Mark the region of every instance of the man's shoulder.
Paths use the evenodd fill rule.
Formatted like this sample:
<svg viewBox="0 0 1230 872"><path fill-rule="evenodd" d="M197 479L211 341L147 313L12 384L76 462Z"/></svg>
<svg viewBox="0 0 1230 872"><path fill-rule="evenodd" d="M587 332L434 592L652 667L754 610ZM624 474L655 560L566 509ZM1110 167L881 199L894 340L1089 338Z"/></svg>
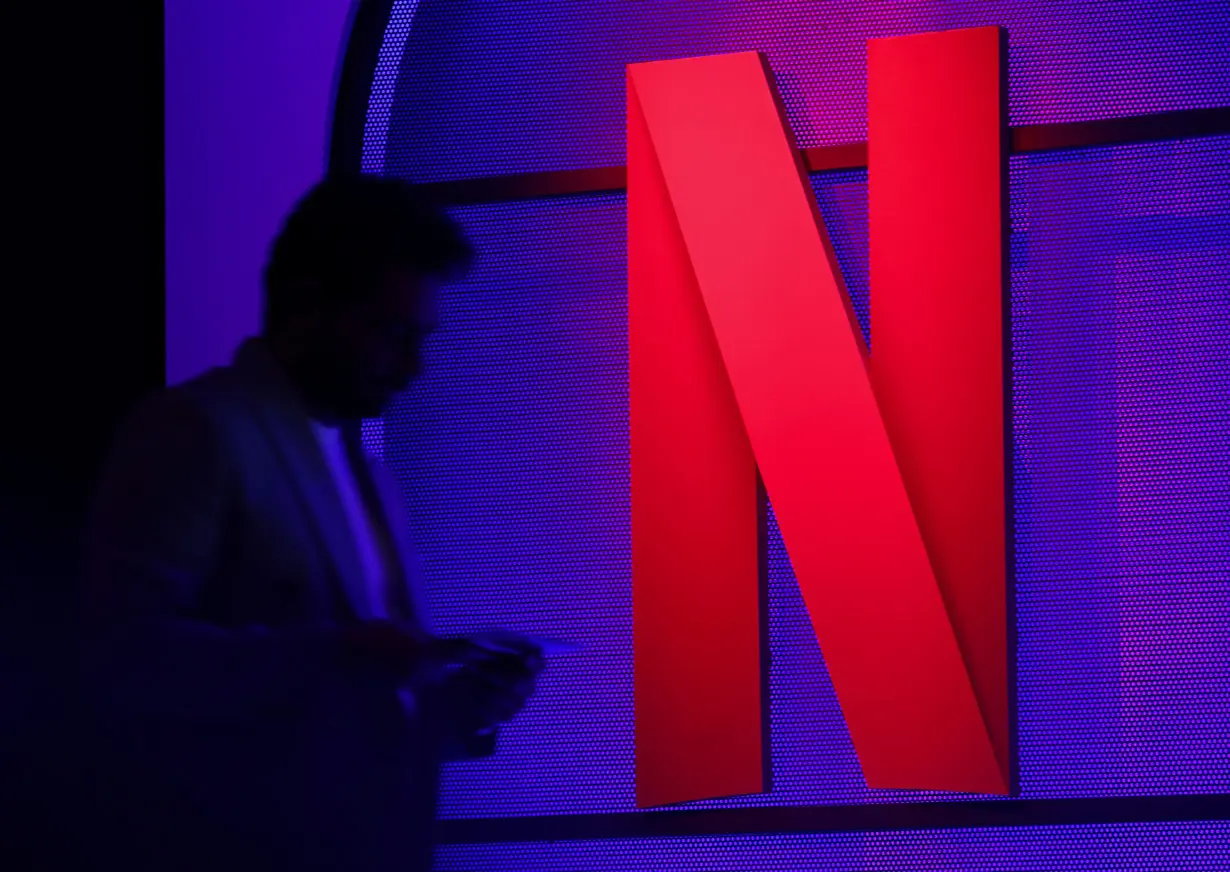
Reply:
<svg viewBox="0 0 1230 872"><path fill-rule="evenodd" d="M180 434L195 431L199 437L209 434L216 437L230 430L250 416L251 408L242 379L231 365L213 368L183 382L152 392L138 401L127 417L127 430L148 433Z"/></svg>
<svg viewBox="0 0 1230 872"><path fill-rule="evenodd" d="M179 392L202 403L216 403L237 402L244 391L245 380L240 368L233 364L213 367L190 379L167 389L168 393Z"/></svg>
<svg viewBox="0 0 1230 872"><path fill-rule="evenodd" d="M212 368L190 379L165 388L148 396L144 404L148 409L164 410L168 413L183 412L193 412L210 417L223 416L239 411L242 407L244 398L243 386L232 365Z"/></svg>

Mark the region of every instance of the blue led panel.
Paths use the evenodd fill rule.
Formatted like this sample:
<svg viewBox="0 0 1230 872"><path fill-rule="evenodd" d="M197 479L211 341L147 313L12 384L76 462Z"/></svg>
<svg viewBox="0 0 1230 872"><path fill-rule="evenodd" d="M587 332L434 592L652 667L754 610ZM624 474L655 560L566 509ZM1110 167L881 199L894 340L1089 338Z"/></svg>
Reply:
<svg viewBox="0 0 1230 872"><path fill-rule="evenodd" d="M1011 162L1013 360L1021 789L1025 798L1230 792L1230 289L1230 136L1017 157ZM383 421L383 451L407 493L415 535L424 553L437 623L448 632L503 626L578 639L585 652L551 662L537 699L505 732L495 758L452 765L445 773L441 810L446 817L633 811L634 805L624 197L608 194L460 208L455 212L481 253L472 277L445 290L445 327L429 348L426 376ZM771 524L769 557L773 792L699 804L690 807L878 802L959 797L866 789L780 538ZM867 317L865 172L816 175L817 196L865 330Z"/></svg>
<svg viewBox="0 0 1230 872"><path fill-rule="evenodd" d="M445 816L628 806L632 792L630 532L629 523L624 197L612 195L472 208L457 213L480 253L471 279L445 289L441 329L426 350L426 376L385 416L383 453L403 484L429 581L430 606L440 632L507 627L581 641L585 651L553 660L530 707L502 733L500 754L488 761L457 764L445 773L441 811Z"/></svg>
<svg viewBox="0 0 1230 872"><path fill-rule="evenodd" d="M866 139L866 41L871 38L971 26L1004 25L1010 34L1010 111L1013 124L1080 120L1230 104L1226 35L1230 30L1230 5L1223 0L1090 2L1086 0L900 0L693 0L671 3L640 0L525 0L511 4L464 0L398 1L390 30L404 49L399 66L378 78L372 105L385 121L368 132L377 148L389 144L383 168L419 181L624 164L624 68L627 63L750 50L765 52L776 74L791 126L802 146L816 146Z"/></svg>
<svg viewBox="0 0 1230 872"><path fill-rule="evenodd" d="M513 844L450 845L437 848L437 869L441 872L509 872L533 869L539 872L570 872L580 869L605 869L632 872L671 870L735 870L742 872L796 872L800 870L902 872L1084 872L1133 869L1222 872L1230 865L1230 822L1140 824L817 835L738 835L714 837Z"/></svg>

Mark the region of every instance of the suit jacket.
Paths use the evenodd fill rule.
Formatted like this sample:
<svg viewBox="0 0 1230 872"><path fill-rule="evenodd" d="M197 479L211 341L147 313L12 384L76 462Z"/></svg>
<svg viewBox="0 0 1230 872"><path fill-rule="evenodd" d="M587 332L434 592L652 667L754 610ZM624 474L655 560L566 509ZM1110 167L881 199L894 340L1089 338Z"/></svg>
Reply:
<svg viewBox="0 0 1230 872"><path fill-rule="evenodd" d="M252 868L416 869L429 867L438 746L428 712L407 710L395 687L362 679L346 666L334 637L338 626L370 617L369 596L340 497L306 415L259 339L243 345L233 363L154 397L137 412L118 440L101 485L88 543L87 579L90 667L108 741L106 759L139 827L133 838L156 863L251 863ZM361 449L357 425L347 436L360 485L382 510L406 592L404 619L425 629L425 616L400 493L390 475Z"/></svg>

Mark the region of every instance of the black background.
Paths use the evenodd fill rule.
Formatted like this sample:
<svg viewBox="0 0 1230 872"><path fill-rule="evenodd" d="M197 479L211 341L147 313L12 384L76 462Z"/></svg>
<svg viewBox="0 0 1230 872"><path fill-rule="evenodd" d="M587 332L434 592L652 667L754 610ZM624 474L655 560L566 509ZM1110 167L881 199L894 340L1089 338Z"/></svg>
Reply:
<svg viewBox="0 0 1230 872"><path fill-rule="evenodd" d="M116 423L140 396L162 385L164 378L163 4L25 4L5 8L4 89L3 281L2 444L0 451L0 865L7 869L102 868L108 865L109 808L116 808L116 786L98 776L75 680L81 529L96 474Z"/></svg>

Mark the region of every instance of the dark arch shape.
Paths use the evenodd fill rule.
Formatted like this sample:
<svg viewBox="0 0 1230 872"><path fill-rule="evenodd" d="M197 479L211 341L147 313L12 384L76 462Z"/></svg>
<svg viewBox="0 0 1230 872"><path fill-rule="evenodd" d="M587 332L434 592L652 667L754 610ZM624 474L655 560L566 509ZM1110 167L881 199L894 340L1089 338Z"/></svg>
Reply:
<svg viewBox="0 0 1230 872"><path fill-rule="evenodd" d="M357 174L361 172L367 107L373 85L383 39L395 0L354 0L343 58L336 85L330 131L327 171L329 175Z"/></svg>

